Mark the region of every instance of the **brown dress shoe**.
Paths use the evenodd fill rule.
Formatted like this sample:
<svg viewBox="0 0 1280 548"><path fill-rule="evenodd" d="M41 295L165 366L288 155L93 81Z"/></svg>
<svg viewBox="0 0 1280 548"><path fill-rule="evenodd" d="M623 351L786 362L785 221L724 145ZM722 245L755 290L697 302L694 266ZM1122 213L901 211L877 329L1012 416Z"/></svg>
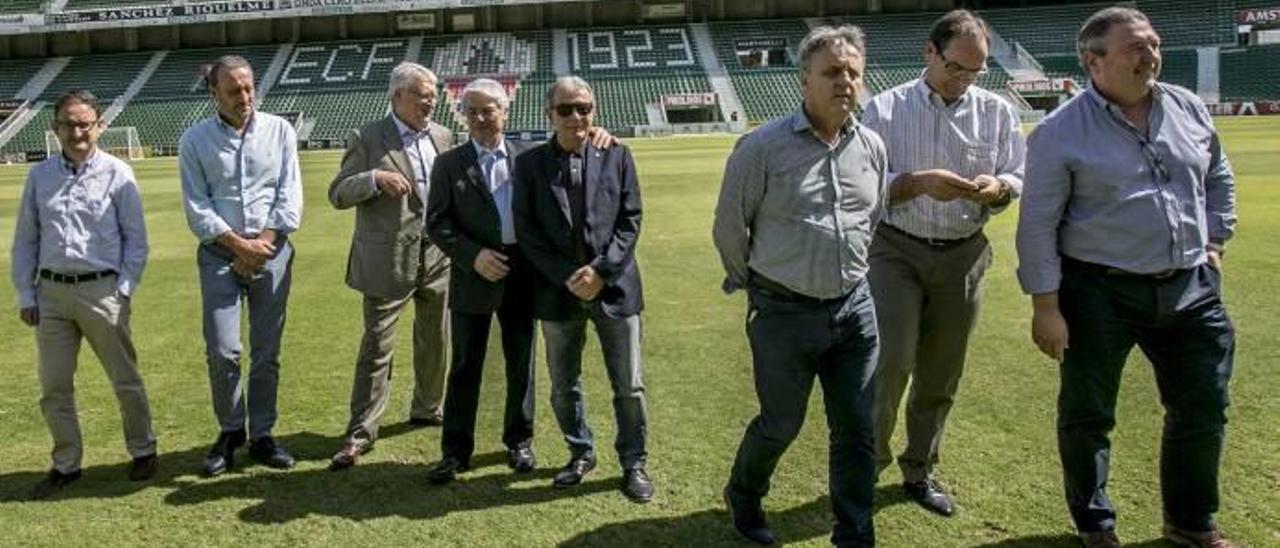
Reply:
<svg viewBox="0 0 1280 548"><path fill-rule="evenodd" d="M1115 532L1113 531L1098 531L1090 532L1080 533L1079 537L1082 543L1085 548L1120 548L1121 544Z"/></svg>
<svg viewBox="0 0 1280 548"><path fill-rule="evenodd" d="M345 470L356 465L360 457L371 449L372 444L366 440L358 439L346 441L341 449L332 458L328 470L335 471Z"/></svg>
<svg viewBox="0 0 1280 548"><path fill-rule="evenodd" d="M152 478L155 474L158 468L158 458L156 454L152 454L146 456L135 458L131 464L128 476L131 481L144 481Z"/></svg>
<svg viewBox="0 0 1280 548"><path fill-rule="evenodd" d="M1236 548L1237 545L1228 540L1216 527L1208 531L1192 531L1180 528L1166 523L1163 528L1163 535L1166 540L1182 546L1190 546L1198 548Z"/></svg>

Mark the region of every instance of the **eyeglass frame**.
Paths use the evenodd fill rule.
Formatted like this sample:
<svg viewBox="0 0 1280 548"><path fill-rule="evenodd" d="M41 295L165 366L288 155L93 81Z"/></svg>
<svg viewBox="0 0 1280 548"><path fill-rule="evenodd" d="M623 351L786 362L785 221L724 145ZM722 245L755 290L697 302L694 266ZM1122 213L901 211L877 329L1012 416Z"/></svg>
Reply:
<svg viewBox="0 0 1280 548"><path fill-rule="evenodd" d="M980 68L972 69L963 66L947 58L943 52L944 48L935 42L933 44L935 50L935 54L944 62L944 68L951 76L971 76L975 78L983 76L989 73L990 69L985 60Z"/></svg>

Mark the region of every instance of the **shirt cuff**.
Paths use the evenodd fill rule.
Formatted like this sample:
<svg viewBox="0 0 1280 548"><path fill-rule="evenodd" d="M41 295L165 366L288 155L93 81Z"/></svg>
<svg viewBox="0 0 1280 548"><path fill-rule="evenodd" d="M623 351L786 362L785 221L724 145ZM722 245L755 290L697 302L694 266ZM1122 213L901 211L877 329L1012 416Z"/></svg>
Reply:
<svg viewBox="0 0 1280 548"><path fill-rule="evenodd" d="M124 298L131 298L136 288L137 283L133 280L123 276L119 276L117 283L117 290Z"/></svg>
<svg viewBox="0 0 1280 548"><path fill-rule="evenodd" d="M1025 294L1032 295L1054 292L1058 291L1061 283L1061 272L1060 267L1056 269L1042 269L1036 270L1020 267L1017 272L1018 279Z"/></svg>
<svg viewBox="0 0 1280 548"><path fill-rule="evenodd" d="M36 289L34 288L19 290L19 307L22 309L37 307Z"/></svg>

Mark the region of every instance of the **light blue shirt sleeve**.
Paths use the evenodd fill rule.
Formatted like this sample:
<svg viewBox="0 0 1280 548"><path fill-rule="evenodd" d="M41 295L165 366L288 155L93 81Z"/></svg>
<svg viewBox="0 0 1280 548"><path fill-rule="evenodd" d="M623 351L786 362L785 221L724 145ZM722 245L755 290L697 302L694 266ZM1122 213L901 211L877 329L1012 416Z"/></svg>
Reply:
<svg viewBox="0 0 1280 548"><path fill-rule="evenodd" d="M1031 134L1027 148L1026 174L1016 235L1016 246L1019 263L1017 274L1024 292L1032 295L1057 292L1061 279L1061 260L1059 255L1058 234L1063 212L1071 193L1072 178L1068 166L1058 152L1059 143L1054 128L1043 124Z"/></svg>
<svg viewBox="0 0 1280 548"><path fill-rule="evenodd" d="M115 190L113 197L121 241L121 256L117 284L117 289L124 297L131 297L139 284L147 261L149 248L140 194L132 169L126 169L120 184Z"/></svg>
<svg viewBox="0 0 1280 548"><path fill-rule="evenodd" d="M300 227L303 199L301 176L298 157L296 132L289 124L282 124L282 144L284 148L281 160L282 164L275 202L269 215L266 227L282 234L292 233Z"/></svg>
<svg viewBox="0 0 1280 548"><path fill-rule="evenodd" d="M190 229L201 242L211 242L224 233L231 231L231 227L217 212L214 207L209 179L199 158L199 133L208 129L204 122L190 128L182 137L179 146L179 169L184 209Z"/></svg>
<svg viewBox="0 0 1280 548"><path fill-rule="evenodd" d="M11 252L11 279L18 294L19 308L36 307L36 279L40 241L38 213L35 200L33 171L29 173L21 196Z"/></svg>

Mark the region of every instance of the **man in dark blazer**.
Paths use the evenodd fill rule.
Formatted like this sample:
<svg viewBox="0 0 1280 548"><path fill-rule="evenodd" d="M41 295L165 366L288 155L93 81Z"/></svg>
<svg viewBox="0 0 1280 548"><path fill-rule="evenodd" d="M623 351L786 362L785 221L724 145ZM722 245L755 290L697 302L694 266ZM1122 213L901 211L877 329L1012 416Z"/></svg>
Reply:
<svg viewBox="0 0 1280 548"><path fill-rule="evenodd" d="M580 374L587 319L595 324L614 394L613 403L617 428L616 446L624 472L622 491L635 502L648 502L654 489L645 471L647 423L641 357L641 312L643 305L640 275L634 254L641 223L641 199L633 160L626 146L602 150L587 142L595 107L591 87L579 77L560 77L546 92L547 113L556 131L553 139L516 158L513 208L516 234L524 253L540 274L535 281L534 315L542 320L552 386L551 405L571 453L570 461L557 473L552 484L563 488L578 484L596 465L593 437L585 419Z"/></svg>
<svg viewBox="0 0 1280 548"><path fill-rule="evenodd" d="M336 209L356 208L356 218L346 280L349 286L364 294L364 332L356 364L350 408L351 414L343 447L333 457L329 468L336 471L352 467L376 440L380 418L388 405L396 326L400 312L411 300L415 307L413 335L415 389L408 422L417 426L442 425L442 405L447 362L448 323L445 314L450 259L424 233L428 178L437 155L453 145L453 132L429 120L436 103L436 76L420 64L405 62L392 69L389 89L392 114L352 132L339 172L329 188L328 198Z"/></svg>
<svg viewBox="0 0 1280 548"><path fill-rule="evenodd" d="M491 79L483 78L472 81L462 92L461 110L467 122L470 140L441 155L433 165L427 213L427 228L430 239L451 258L449 299L452 352L444 409L445 419L441 441L442 457L427 474L433 483L447 483L469 468L475 444L474 429L492 316L496 313L501 330L507 387L502 440L508 449L508 466L517 472L529 472L537 465L531 446L534 412L534 353L533 280L537 275L517 245L511 208L515 157L535 146L535 142L505 140L503 132L510 102L503 84ZM613 138L606 131L595 131L594 142L607 148Z"/></svg>

